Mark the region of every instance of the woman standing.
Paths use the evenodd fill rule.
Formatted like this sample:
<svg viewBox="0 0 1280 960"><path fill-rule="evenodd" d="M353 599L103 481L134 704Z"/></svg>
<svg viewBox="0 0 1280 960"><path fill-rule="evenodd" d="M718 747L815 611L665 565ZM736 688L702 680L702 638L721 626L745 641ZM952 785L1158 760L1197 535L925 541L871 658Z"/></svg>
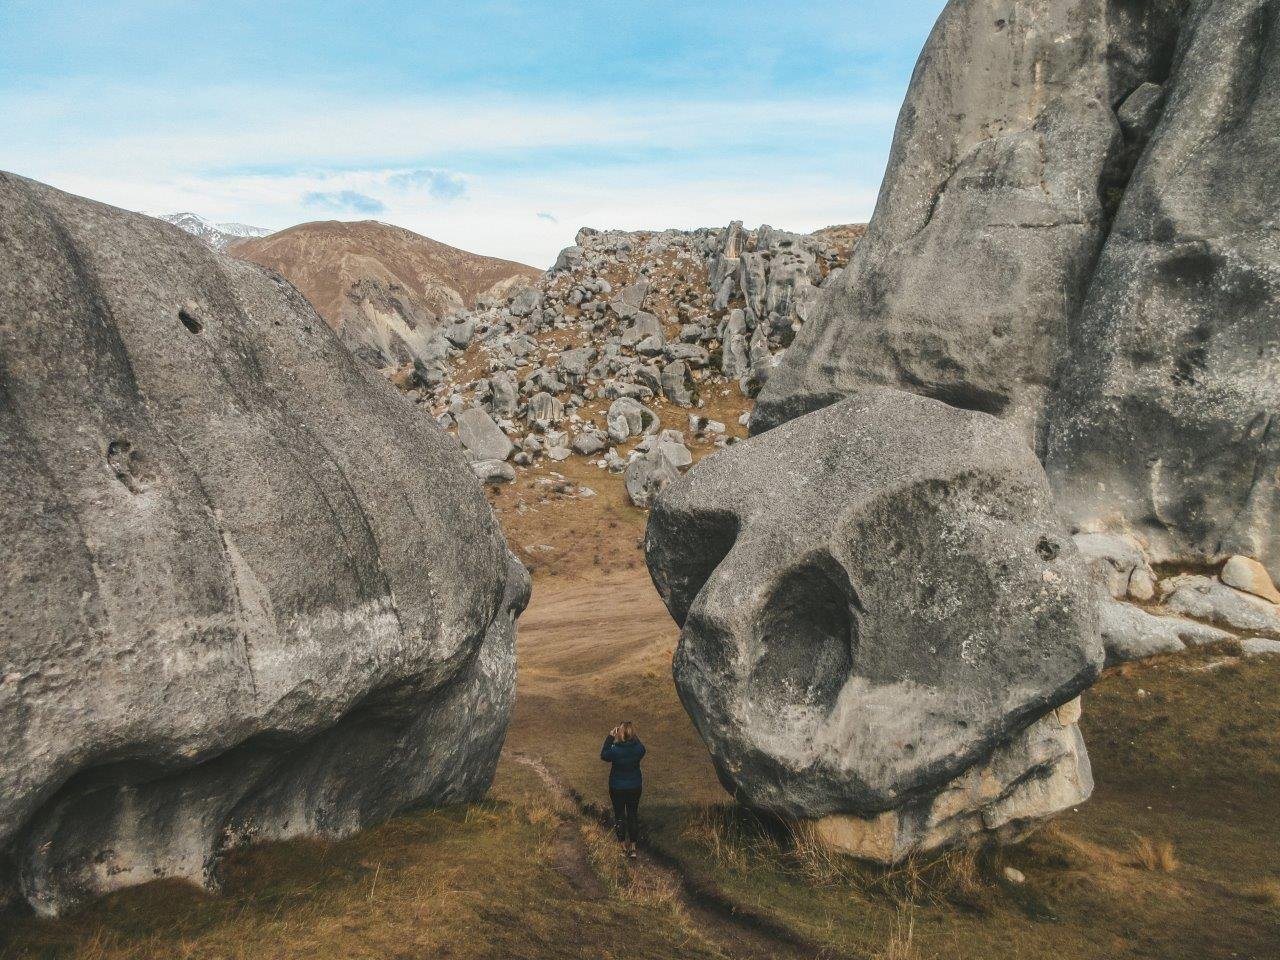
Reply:
<svg viewBox="0 0 1280 960"><path fill-rule="evenodd" d="M635 734L634 725L628 720L613 728L605 739L600 758L612 764L608 784L614 815L617 836L627 856L633 859L637 857L636 842L638 831L638 808L642 787L640 762L647 750Z"/></svg>

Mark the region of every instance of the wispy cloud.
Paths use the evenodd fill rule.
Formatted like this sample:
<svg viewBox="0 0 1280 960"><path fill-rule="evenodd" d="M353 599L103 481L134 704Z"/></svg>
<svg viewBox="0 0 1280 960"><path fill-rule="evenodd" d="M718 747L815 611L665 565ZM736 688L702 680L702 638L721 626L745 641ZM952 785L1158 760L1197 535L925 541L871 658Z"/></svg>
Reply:
<svg viewBox="0 0 1280 960"><path fill-rule="evenodd" d="M352 190L344 190L332 192L322 192L314 191L305 193L302 198L303 206L338 213L353 213L369 215L384 213L387 206L377 198Z"/></svg>
<svg viewBox="0 0 1280 960"><path fill-rule="evenodd" d="M159 211L191 209L214 219L279 228L319 216L377 217L463 248L546 267L581 225L632 229L719 225L739 218L798 230L869 217L897 106L883 99L827 96L801 101L692 100L674 105L636 98L566 99L538 104L474 95L453 101L360 99L345 95L309 99L289 90L257 91L258 111L245 115L243 87L202 88L183 103L145 98L137 90L105 87L97 92L95 113L85 92L66 84L54 89L0 93L0 165L74 192L133 209Z"/></svg>
<svg viewBox="0 0 1280 960"><path fill-rule="evenodd" d="M461 177L446 171L430 169L420 169L390 175L387 179L388 185L396 189L413 190L424 189L431 198L447 202L461 199L467 195L467 182Z"/></svg>
<svg viewBox="0 0 1280 960"><path fill-rule="evenodd" d="M540 3L369 0L354 19L342 3L313 2L281 33L279 4L232 0L209 4L122 0L93 4L63 0L0 0L0 166L121 207L158 211L191 209L217 220L281 227L319 216L377 217L463 247L546 266L579 225L632 228L723 224L734 217L801 230L870 215L897 111L920 46L945 0L871 0L857 4L804 0L797 6L754 0L705 0L699 3L620 4L586 0Z"/></svg>

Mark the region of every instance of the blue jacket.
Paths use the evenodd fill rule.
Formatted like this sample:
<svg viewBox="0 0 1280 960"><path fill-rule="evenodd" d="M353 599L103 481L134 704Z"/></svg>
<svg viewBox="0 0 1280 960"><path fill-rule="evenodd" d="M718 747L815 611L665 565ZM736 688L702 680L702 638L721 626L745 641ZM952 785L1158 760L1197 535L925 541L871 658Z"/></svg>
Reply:
<svg viewBox="0 0 1280 960"><path fill-rule="evenodd" d="M626 741L617 741L611 736L606 736L601 753L601 760L612 763L608 784L611 789L638 789L642 787L642 777L640 769L640 762L646 751L644 745L636 738Z"/></svg>

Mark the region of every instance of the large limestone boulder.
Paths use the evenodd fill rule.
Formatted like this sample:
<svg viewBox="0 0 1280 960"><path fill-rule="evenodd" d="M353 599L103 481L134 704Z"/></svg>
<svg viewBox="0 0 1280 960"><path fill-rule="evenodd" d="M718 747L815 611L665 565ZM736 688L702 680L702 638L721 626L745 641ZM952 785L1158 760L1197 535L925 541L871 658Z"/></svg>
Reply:
<svg viewBox="0 0 1280 960"><path fill-rule="evenodd" d="M1163 114L1128 188L1102 255L1071 344L1071 360L1052 411L1046 465L1068 517L1082 529L1133 531L1144 540L1153 561L1202 565L1239 555L1263 562L1273 578L1280 575L1280 362L1280 59L1280 20L1275 3L1262 0L1201 0L1191 5L1171 78L1165 87Z"/></svg>
<svg viewBox="0 0 1280 960"><path fill-rule="evenodd" d="M751 426L753 434L837 400L863 385L887 385L1000 416L1017 424L1029 442L1038 442L1047 392L1119 194L1136 154L1114 112L1131 90L1166 71L1176 24L1176 2L1120 4L1094 0L950 0L918 61L899 120L875 213L846 270L822 290L807 322L760 395Z"/></svg>
<svg viewBox="0 0 1280 960"><path fill-rule="evenodd" d="M165 876L216 886L219 854L240 841L303 835L341 836L416 803L465 801L483 795L493 774L514 694L514 622L530 589L457 445L375 374L354 360L294 287L261 267L221 255L174 227L0 173L0 731L0 888L51 915L89 895Z"/></svg>
<svg viewBox="0 0 1280 960"><path fill-rule="evenodd" d="M729 791L751 806L798 818L821 819L829 839L863 856L886 861L988 830L1010 835L1088 795L1092 785L1072 702L1102 669L1095 586L1055 511L1042 467L1014 428L991 417L899 391L866 391L705 459L659 494L649 520L645 551L654 582L682 631L673 669L679 692Z"/></svg>

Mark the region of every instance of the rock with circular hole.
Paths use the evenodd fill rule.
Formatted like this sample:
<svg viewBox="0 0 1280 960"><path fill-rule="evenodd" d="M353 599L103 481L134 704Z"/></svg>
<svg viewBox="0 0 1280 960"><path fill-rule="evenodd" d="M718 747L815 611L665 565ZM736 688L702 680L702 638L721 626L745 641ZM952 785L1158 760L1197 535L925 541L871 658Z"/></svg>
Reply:
<svg viewBox="0 0 1280 960"><path fill-rule="evenodd" d="M1104 660L1098 635L1097 588L1054 509L1044 472L1015 429L997 419L904 392L866 392L706 458L659 494L649 519L645 552L656 586L683 632L673 667L678 690L729 792L754 807L793 817L822 819L829 841L869 858L891 862L916 849L945 845L987 830L1011 836L1090 793L1088 759L1073 721L1053 712L1094 681Z"/></svg>
<svg viewBox="0 0 1280 960"><path fill-rule="evenodd" d="M95 894L166 876L213 885L220 855L241 842L299 836L340 837L418 803L451 803L483 796L496 765L514 693L514 619L528 597L528 574L514 561L463 453L414 404L353 358L295 288L262 267L221 255L172 226L0 173L0 357L5 373L0 415L0 820L0 889L51 915Z"/></svg>

